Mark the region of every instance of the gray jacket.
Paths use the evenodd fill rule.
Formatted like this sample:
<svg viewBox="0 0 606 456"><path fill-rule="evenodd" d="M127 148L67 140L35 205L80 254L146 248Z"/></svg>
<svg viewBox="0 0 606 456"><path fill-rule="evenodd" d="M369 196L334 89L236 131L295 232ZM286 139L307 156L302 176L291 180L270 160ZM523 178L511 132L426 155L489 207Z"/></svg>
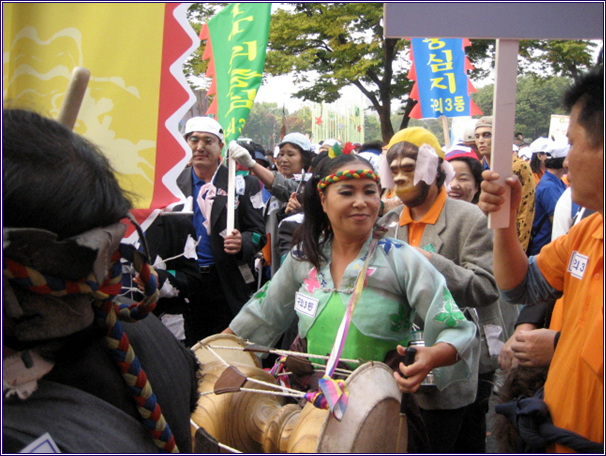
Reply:
<svg viewBox="0 0 606 456"><path fill-rule="evenodd" d="M432 252L430 262L446 279L447 285L459 307L465 310L466 315L477 324L481 341L481 353L478 374L496 370L500 342L506 341L508 336L498 302L499 293L492 271L492 258L493 236L487 225L487 218L477 206L466 202L447 198L443 208L435 224L426 225L419 247ZM477 384L473 381L453 385L441 392L414 394L420 406L426 409L454 409L470 404L475 400ZM399 226L400 217L404 206L400 206L384 215L378 223L388 228L388 235L408 242L408 226ZM486 328L491 335L490 344L486 336Z"/></svg>

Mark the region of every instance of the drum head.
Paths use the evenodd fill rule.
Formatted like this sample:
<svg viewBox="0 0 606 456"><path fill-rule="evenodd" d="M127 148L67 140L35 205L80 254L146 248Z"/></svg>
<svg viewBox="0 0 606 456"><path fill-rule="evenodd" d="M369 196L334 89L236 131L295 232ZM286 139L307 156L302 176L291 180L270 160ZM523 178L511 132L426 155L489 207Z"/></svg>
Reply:
<svg viewBox="0 0 606 456"><path fill-rule="evenodd" d="M233 365L243 365L261 368L261 364L257 356L252 352L246 352L240 349L246 346L245 340L237 336L229 334L216 334L206 338L195 344L192 348L199 362L204 366L205 364L220 361L210 349L224 360ZM231 347L229 348L214 348L216 347Z"/></svg>
<svg viewBox="0 0 606 456"><path fill-rule="evenodd" d="M385 364L378 362L370 362L364 364L354 371L346 381L349 392L348 404L341 422L337 420L329 413L318 438L317 452L322 453L396 453L406 449L406 431L405 420L402 426L400 415L401 393L398 388L391 369Z"/></svg>

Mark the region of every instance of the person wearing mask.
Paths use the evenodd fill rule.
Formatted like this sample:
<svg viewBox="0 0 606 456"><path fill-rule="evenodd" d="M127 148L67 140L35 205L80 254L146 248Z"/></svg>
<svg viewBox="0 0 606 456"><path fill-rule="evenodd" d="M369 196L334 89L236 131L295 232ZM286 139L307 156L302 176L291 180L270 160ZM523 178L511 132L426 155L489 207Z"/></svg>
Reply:
<svg viewBox="0 0 606 456"><path fill-rule="evenodd" d="M158 275L134 246L121 243L131 207L129 196L121 189L108 160L94 144L57 122L30 111L19 109L3 109L3 352L2 451L11 453L37 451L74 454L192 452L190 417L196 406L198 383L198 368L195 355L178 341L153 313L158 295ZM139 302L120 299L122 257L135 263L146 286L144 298Z"/></svg>
<svg viewBox="0 0 606 456"><path fill-rule="evenodd" d="M378 221L388 229L387 235L408 243L424 256L443 276L457 304L468 320L477 326L478 347L482 354L473 370L473 378L466 382L460 382L443 390L425 388L415 393L428 434L431 452L440 453L481 453L486 451L486 418L500 346L508 338L498 302L499 294L492 272L492 236L487 226L487 219L478 207L465 201L448 198L445 183L452 172L450 162L444 161L444 153L436 137L425 128L411 127L399 131L391 138L386 156L396 192L404 205L388 213ZM474 197L470 190L468 197ZM467 158L472 152L467 150ZM472 158L480 166L479 160Z"/></svg>

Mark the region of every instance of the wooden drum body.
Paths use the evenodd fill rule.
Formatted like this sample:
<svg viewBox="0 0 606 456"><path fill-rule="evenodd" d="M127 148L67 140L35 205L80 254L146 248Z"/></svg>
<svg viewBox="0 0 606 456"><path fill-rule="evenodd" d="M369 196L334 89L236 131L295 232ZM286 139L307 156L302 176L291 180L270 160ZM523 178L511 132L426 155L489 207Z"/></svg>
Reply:
<svg viewBox="0 0 606 456"><path fill-rule="evenodd" d="M196 411L192 415L192 421L221 443L245 453L396 453L407 452L406 420L400 413L400 394L390 368L379 362L365 363L353 372L346 381L349 393L348 405L341 421L336 420L329 411L317 408L312 403L305 403L304 407L288 402L285 398L278 395L246 391L220 393L217 382L230 368L211 352L216 352L222 359L249 378L277 384L276 379L260 367L257 357L252 352L209 348L215 346L230 346L243 348L246 344L239 337L221 334L207 338L192 347L203 368L199 390L201 394ZM241 387L259 390L276 391L267 386L254 384L247 380ZM205 394L213 391L221 394Z"/></svg>

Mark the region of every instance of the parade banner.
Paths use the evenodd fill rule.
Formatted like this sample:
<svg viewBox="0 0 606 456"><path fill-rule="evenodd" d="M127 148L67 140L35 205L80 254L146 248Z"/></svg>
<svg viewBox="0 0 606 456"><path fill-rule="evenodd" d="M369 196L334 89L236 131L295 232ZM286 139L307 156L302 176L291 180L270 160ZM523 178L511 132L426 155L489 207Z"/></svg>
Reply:
<svg viewBox="0 0 606 456"><path fill-rule="evenodd" d="M3 3L3 107L27 108L56 119L63 103L72 71L76 66L90 70L90 78L77 119L74 130L99 146L114 168L121 187L132 195L135 208L149 214L181 199L183 195L176 185L176 178L189 159L188 147L179 131L179 121L196 100L182 73L182 63L199 46L199 40L186 19L187 4L173 3ZM143 215L137 215L138 220L146 220Z"/></svg>
<svg viewBox="0 0 606 456"><path fill-rule="evenodd" d="M470 45L469 40L453 38L412 38L411 43L411 54L412 66L407 78L415 82L409 98L420 101L411 112L410 117L415 119L466 116L481 115L482 113L468 95L476 90L467 76L467 71L474 68L465 55L464 48Z"/></svg>
<svg viewBox="0 0 606 456"><path fill-rule="evenodd" d="M312 110L312 142L317 143L329 139L336 139L343 143L348 142L353 142L364 143L364 108L362 103L356 104L347 100L333 103L313 103L311 108Z"/></svg>
<svg viewBox="0 0 606 456"><path fill-rule="evenodd" d="M200 40L207 40L203 60L209 60L207 75L213 79L207 94L215 96L206 114L214 116L224 129L225 144L238 138L244 127L258 90L261 85L269 32L271 3L232 3L203 25L200 35Z"/></svg>

